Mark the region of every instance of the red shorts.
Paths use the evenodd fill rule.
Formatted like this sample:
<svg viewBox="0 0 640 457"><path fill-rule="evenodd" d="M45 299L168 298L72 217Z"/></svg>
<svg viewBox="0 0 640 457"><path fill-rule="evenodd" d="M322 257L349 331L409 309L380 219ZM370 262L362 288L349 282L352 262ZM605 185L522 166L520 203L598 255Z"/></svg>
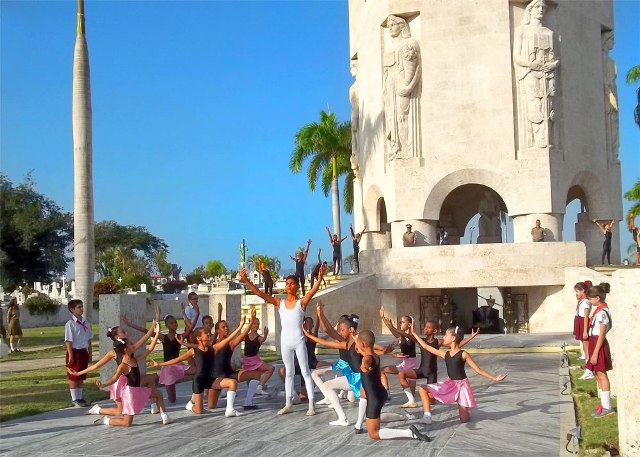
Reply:
<svg viewBox="0 0 640 457"><path fill-rule="evenodd" d="M89 354L87 349L73 349L73 357L74 359L73 364L69 364L69 356L67 352L66 359L66 366L71 369L75 371L82 371L88 367L89 359ZM67 372L67 376L69 380L73 381L86 379L86 375L76 376L72 375Z"/></svg>
<svg viewBox="0 0 640 457"><path fill-rule="evenodd" d="M593 353L598 340L598 336L590 336L588 345L589 347L589 358L585 366L585 368L595 372L604 372L612 370L612 361L609 347L608 343L605 337L603 344L598 353L597 362L595 365L590 362L591 357Z"/></svg>

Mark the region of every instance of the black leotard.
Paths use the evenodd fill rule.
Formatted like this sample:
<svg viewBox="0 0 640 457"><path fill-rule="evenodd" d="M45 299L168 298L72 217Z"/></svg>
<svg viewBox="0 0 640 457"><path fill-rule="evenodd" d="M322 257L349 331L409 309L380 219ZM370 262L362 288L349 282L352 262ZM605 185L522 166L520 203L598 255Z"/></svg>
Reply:
<svg viewBox="0 0 640 457"><path fill-rule="evenodd" d="M198 348L194 348L195 354L194 360L195 368L195 373L192 385L194 394L201 394L206 389L211 388L214 378L212 374L215 361L215 354L213 348L208 348L207 350L203 351Z"/></svg>
<svg viewBox="0 0 640 457"><path fill-rule="evenodd" d="M367 373L362 372L361 377L362 386L366 394L367 403L366 408L366 419L379 419L382 408L388 397L388 393L381 381L379 356L375 354L370 357L372 357L371 371Z"/></svg>
<svg viewBox="0 0 640 457"><path fill-rule="evenodd" d="M361 370L361 366L362 356L356 352L356 344L354 343L348 348L348 356L345 360L350 366L354 373L359 373Z"/></svg>
<svg viewBox="0 0 640 457"><path fill-rule="evenodd" d="M339 240L332 243L333 251L333 260L335 261L337 259L341 258L341 240L340 242Z"/></svg>
<svg viewBox="0 0 640 457"><path fill-rule="evenodd" d="M127 379L127 383L129 387L140 387L140 383L141 379L139 368L137 365L135 366L128 365L130 369L129 373L125 376Z"/></svg>
<svg viewBox="0 0 640 457"><path fill-rule="evenodd" d="M304 268L305 262L303 261L297 261L296 259L295 263L296 265L295 270L296 276L300 276L304 277Z"/></svg>
<svg viewBox="0 0 640 457"><path fill-rule="evenodd" d="M466 362L462 357L463 350L460 350L453 356L450 355L450 351L447 351L444 358L447 369L447 373L448 377L452 380L461 380L467 378L465 371L464 366Z"/></svg>
<svg viewBox="0 0 640 457"><path fill-rule="evenodd" d="M311 339L307 339L305 343L307 354L309 366L311 369L315 369L317 367L318 361L315 352L316 346L316 342L312 341Z"/></svg>
<svg viewBox="0 0 640 457"><path fill-rule="evenodd" d="M421 355L420 366L415 370L417 375L418 379L426 379L428 384L432 384L437 382L437 356L433 354L421 347ZM440 347L439 339L436 338L430 343L427 338L421 338L428 345L439 351Z"/></svg>
<svg viewBox="0 0 640 457"><path fill-rule="evenodd" d="M400 346L400 349L401 353L409 357L416 357L416 344L414 341L403 338L402 338Z"/></svg>
<svg viewBox="0 0 640 457"><path fill-rule="evenodd" d="M168 334L163 335L162 343L163 347L164 361L172 360L179 357L180 353L181 344L175 338L172 340L170 339Z"/></svg>
<svg viewBox="0 0 640 457"><path fill-rule="evenodd" d="M261 346L260 337L258 336L252 340L247 334L244 341L244 355L248 357L253 357L258 355Z"/></svg>
<svg viewBox="0 0 640 457"><path fill-rule="evenodd" d="M213 374L213 378L229 378L234 377L235 373L231 366L231 360L233 353L233 351L229 345L223 346L223 348L216 352L214 363Z"/></svg>

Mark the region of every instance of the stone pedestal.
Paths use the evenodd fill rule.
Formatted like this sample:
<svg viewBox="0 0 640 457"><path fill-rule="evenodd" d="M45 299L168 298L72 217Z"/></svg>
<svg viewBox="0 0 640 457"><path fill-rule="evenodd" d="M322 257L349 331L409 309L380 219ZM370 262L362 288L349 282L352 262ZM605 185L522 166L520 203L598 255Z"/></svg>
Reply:
<svg viewBox="0 0 640 457"><path fill-rule="evenodd" d="M582 241L586 247L586 257L587 265L597 265L601 264L602 245L604 240L604 236L595 224L592 222L590 213L586 212L578 213L578 218L575 225L576 241Z"/></svg>
<svg viewBox="0 0 640 457"><path fill-rule="evenodd" d="M143 333L124 325L122 319L125 314L129 321L141 327L146 327L145 312L147 304L148 294L112 294L108 295L100 295L99 300L100 311L99 316L99 331L100 353L92 355L95 361L113 349L113 341L106 336L109 327L121 326L125 329L130 340L135 342L144 335ZM117 366L115 362L106 364L100 371L100 378L103 383L115 373ZM139 363L141 374L146 373L146 364ZM144 351L146 346L142 346L136 353L136 355Z"/></svg>
<svg viewBox="0 0 640 457"><path fill-rule="evenodd" d="M632 457L637 456L640 449L640 423L638 419L640 415L640 399L637 394L640 389L640 373L637 360L637 335L630 327L625 327L625 317L638 316L640 312L640 297L637 292L640 281L640 269L632 270L619 270L613 273L611 284L611 292L606 299L612 310L613 327L608 336L611 349L614 369L609 374L612 385L612 393L617 396L618 427L619 433L620 455L624 457Z"/></svg>
<svg viewBox="0 0 640 457"><path fill-rule="evenodd" d="M203 298L206 304L204 308L200 303L201 315L208 314L212 316L215 322L217 320L218 304L221 303L223 307L222 319L226 321L230 329L233 330L239 324L242 312L241 310L243 293L228 293L224 294L213 294Z"/></svg>
<svg viewBox="0 0 640 457"><path fill-rule="evenodd" d="M531 214L520 215L512 217L514 234L514 242L518 243L525 242L532 242L531 230L535 225L536 220L540 219L542 228L544 228L544 242L562 241L562 232L564 215L557 213L533 213Z"/></svg>

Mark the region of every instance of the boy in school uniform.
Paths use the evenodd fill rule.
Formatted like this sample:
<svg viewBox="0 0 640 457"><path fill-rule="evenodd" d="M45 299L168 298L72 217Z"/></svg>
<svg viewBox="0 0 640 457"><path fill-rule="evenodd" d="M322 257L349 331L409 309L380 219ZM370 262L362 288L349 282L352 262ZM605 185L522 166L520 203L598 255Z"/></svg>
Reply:
<svg viewBox="0 0 640 457"><path fill-rule="evenodd" d="M93 335L91 328L91 324L82 317L84 307L83 302L78 299L69 300L68 307L71 317L65 326L66 366L77 372L86 369L91 359L91 342ZM73 405L77 407L87 407L90 405L83 399L83 382L86 378L86 375L76 376L67 373L71 398Z"/></svg>

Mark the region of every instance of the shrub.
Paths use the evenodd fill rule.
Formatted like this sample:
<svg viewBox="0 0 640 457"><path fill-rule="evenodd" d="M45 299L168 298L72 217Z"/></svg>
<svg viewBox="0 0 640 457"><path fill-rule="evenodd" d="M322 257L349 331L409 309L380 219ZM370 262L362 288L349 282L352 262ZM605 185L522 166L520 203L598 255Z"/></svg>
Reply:
<svg viewBox="0 0 640 457"><path fill-rule="evenodd" d="M179 293L183 290L187 289L188 285L186 281L182 280L173 280L169 281L163 285L163 289L164 293L171 294Z"/></svg>
<svg viewBox="0 0 640 457"><path fill-rule="evenodd" d="M104 278L94 283L94 296L93 305L94 309L98 309L99 301L99 296L102 294L114 294L118 293L118 286L114 280L110 278Z"/></svg>
<svg viewBox="0 0 640 457"><path fill-rule="evenodd" d="M39 293L39 295L30 297L25 301L25 305L31 315L54 315L58 313L59 308L59 304L55 302L51 299L45 295Z"/></svg>
<svg viewBox="0 0 640 457"><path fill-rule="evenodd" d="M191 273L186 276L186 280L188 284L197 284L204 283L204 280L201 274L197 273Z"/></svg>
<svg viewBox="0 0 640 457"><path fill-rule="evenodd" d="M139 291L142 283L146 284L148 293L153 293L155 290L152 280L147 276L135 275L127 275L122 278L118 285L120 291L129 288L135 291Z"/></svg>

